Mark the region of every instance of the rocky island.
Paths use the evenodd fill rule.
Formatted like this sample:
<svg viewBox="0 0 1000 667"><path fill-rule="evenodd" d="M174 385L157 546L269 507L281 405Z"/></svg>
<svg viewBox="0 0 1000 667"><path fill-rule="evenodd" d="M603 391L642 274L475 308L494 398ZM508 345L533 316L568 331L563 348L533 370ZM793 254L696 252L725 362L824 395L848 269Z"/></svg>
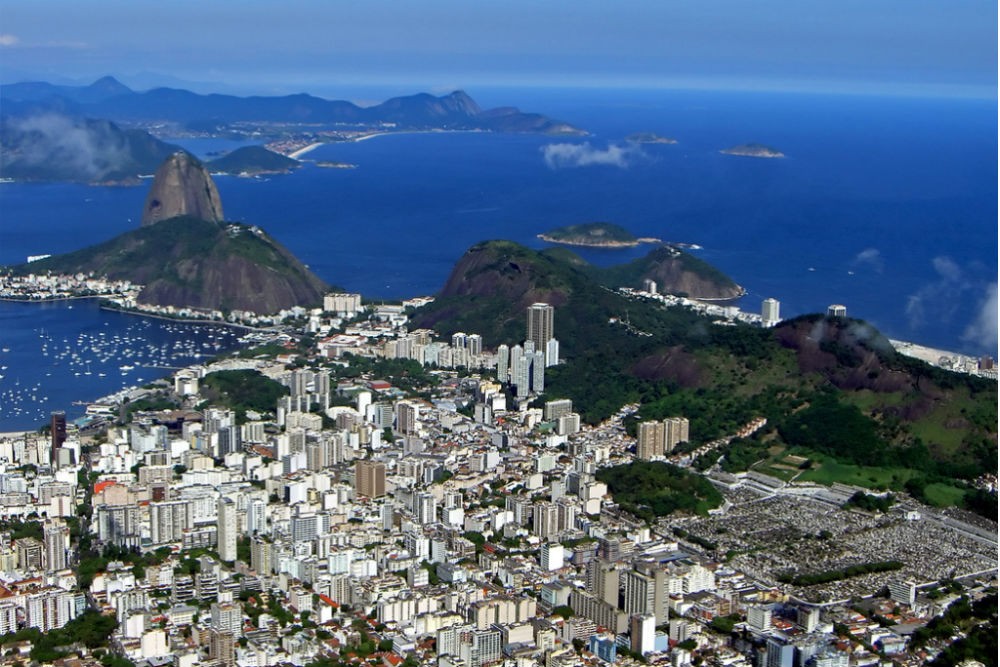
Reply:
<svg viewBox="0 0 1000 667"><path fill-rule="evenodd" d="M672 145L677 143L677 140L669 137L665 137L651 132L641 132L637 133L634 133L626 137L626 141L639 144L653 144Z"/></svg>
<svg viewBox="0 0 1000 667"><path fill-rule="evenodd" d="M607 248L619 248L634 247L642 243L660 243L660 239L650 238L637 238L621 226L607 222L594 222L560 227L538 235L539 240L566 245Z"/></svg>
<svg viewBox="0 0 1000 667"><path fill-rule="evenodd" d="M301 163L297 160L280 154L261 146L244 146L211 161L206 164L211 173L221 173L242 176L251 176L265 174L281 174L288 173L300 167Z"/></svg>
<svg viewBox="0 0 1000 667"><path fill-rule="evenodd" d="M747 157L764 158L785 158L785 154L775 148L757 143L749 143L747 144L742 144L726 149L719 151L724 154Z"/></svg>

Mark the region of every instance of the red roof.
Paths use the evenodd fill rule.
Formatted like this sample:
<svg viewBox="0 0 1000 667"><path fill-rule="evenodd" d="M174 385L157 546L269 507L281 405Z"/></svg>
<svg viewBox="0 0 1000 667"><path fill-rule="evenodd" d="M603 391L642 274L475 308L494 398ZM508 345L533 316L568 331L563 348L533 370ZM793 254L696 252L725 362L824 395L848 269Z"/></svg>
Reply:
<svg viewBox="0 0 1000 667"><path fill-rule="evenodd" d="M105 480L96 483L94 487L94 493L101 493L104 489L117 484L116 480Z"/></svg>

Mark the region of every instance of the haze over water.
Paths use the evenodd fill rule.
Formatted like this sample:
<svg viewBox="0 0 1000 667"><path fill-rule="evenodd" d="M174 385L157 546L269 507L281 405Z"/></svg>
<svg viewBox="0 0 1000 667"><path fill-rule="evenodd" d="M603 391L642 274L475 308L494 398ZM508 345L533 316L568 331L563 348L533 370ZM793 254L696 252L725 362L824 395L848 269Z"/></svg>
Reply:
<svg viewBox="0 0 1000 667"><path fill-rule="evenodd" d="M438 291L461 253L478 241L502 237L540 248L536 235L557 226L600 220L618 223L637 235L700 244L699 254L749 290L740 307L757 312L763 297L778 298L784 317L823 310L831 303L846 304L850 316L866 319L890 337L972 354L996 354L997 190L996 100L755 93L470 89L483 107L509 104L564 120L593 133L581 138L478 134L410 134L325 146L304 158L357 163L358 169L323 169L309 163L296 173L264 179L216 178L227 218L262 226L329 282L372 298L395 299ZM0 190L5 219L0 229L0 263L17 263L30 254L66 252L136 227L147 188L99 188L61 184L2 184ZM784 151L786 159L770 160L721 155L718 150L753 141ZM608 265L643 255L649 247L630 250L581 252L590 261ZM653 132L677 139L677 145L631 145L623 139L633 132ZM67 381L66 397L94 397L78 379ZM202 155L224 143L200 141L185 144ZM35 363L29 351L18 351L6 365ZM11 427L7 414L1 415L0 430ZM4 319L4 327L23 325Z"/></svg>

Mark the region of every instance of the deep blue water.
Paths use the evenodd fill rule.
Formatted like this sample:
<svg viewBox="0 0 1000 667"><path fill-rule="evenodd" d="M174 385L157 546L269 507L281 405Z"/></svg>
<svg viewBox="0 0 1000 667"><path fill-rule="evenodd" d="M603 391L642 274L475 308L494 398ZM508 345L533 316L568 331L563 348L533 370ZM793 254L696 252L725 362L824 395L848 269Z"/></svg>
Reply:
<svg viewBox="0 0 1000 667"><path fill-rule="evenodd" d="M780 299L783 317L823 310L830 303L845 303L850 315L868 320L890 336L950 350L996 354L996 326L974 327L988 294L997 295L997 105L995 100L891 98L754 93L497 90L469 91L485 106L510 104L556 117L591 131L590 137L572 138L465 133L382 136L356 143L324 146L304 157L357 163L355 170L324 169L308 164L296 173L264 180L217 177L226 217L261 225L328 281L370 297L396 298L436 292L467 247L484 239L505 238L543 248L534 235L557 226L597 220L615 221L638 235L701 244L700 254L750 290L741 307L755 311L765 296ZM0 184L0 263L19 262L28 254L65 252L137 226L146 188L97 188L69 185ZM789 156L781 161L721 155L718 150L747 141L775 146ZM622 139L633 132L654 132L678 139L678 144L628 148ZM633 259L646 250L581 252L590 261L606 264ZM546 153L576 156L606 162L584 166L546 162ZM188 145L201 154L229 145L204 141Z"/></svg>

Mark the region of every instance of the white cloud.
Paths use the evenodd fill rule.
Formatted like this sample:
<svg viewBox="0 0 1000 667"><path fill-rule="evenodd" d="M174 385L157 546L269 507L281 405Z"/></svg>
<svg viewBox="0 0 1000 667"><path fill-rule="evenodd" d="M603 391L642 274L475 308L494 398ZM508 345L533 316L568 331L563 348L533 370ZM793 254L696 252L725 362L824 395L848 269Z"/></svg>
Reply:
<svg viewBox="0 0 1000 667"><path fill-rule="evenodd" d="M939 256L932 259L932 265L939 279L924 286L908 297L905 310L911 329L921 328L930 313L934 318L944 320L954 318L957 313L960 294L971 287L959 265L947 256Z"/></svg>
<svg viewBox="0 0 1000 667"><path fill-rule="evenodd" d="M625 169L629 167L634 161L645 156L641 149L633 144L620 145L616 144L610 144L604 149L595 148L588 142L581 144L564 143L550 144L542 147L543 156L548 167L552 169L571 168L597 165L612 166Z"/></svg>
<svg viewBox="0 0 1000 667"><path fill-rule="evenodd" d="M998 343L998 283L993 283L987 287L985 295L975 319L968 325L962 336L963 340L996 354Z"/></svg>
<svg viewBox="0 0 1000 667"><path fill-rule="evenodd" d="M857 254L852 263L856 266L866 266L877 272L881 273L884 267L884 263L879 250L875 248L866 248Z"/></svg>
<svg viewBox="0 0 1000 667"><path fill-rule="evenodd" d="M0 47L9 47L17 45L20 41L18 37L15 35L7 33L0 33Z"/></svg>

